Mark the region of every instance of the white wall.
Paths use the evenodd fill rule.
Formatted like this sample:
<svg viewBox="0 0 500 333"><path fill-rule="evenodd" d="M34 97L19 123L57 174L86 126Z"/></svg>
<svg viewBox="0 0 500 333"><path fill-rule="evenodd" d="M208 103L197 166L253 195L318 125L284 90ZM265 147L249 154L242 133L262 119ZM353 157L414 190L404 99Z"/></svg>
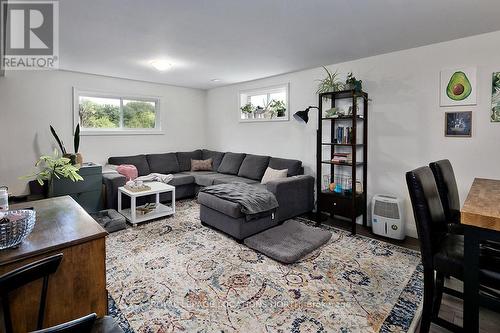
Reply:
<svg viewBox="0 0 500 333"><path fill-rule="evenodd" d="M474 177L500 178L500 156L498 146L500 142L500 123L490 123L489 114L491 99L491 73L500 70L500 32L496 32L467 38L328 66L344 75L352 70L357 78L363 80L363 86L371 98L369 123L368 190L369 199L374 193L391 193L406 198L408 235L416 236L415 228L404 177L406 171L441 158L449 158L454 165L462 203ZM318 103L315 91L318 79L325 77L321 67L265 79L208 90L207 98L207 144L213 149L239 151L302 159L308 174L315 174L315 128L317 119L314 112L308 125L301 124L292 119L288 122L238 123L238 91L290 82L290 108L292 113ZM478 106L444 108L439 106L439 81L441 68L478 66ZM455 110L473 110L473 138L444 138L444 112Z"/></svg>
<svg viewBox="0 0 500 333"><path fill-rule="evenodd" d="M52 152L56 144L50 133L49 124L53 125L69 150L73 148L73 123L72 90L73 86L84 89L156 96L160 97L162 127L165 133L161 135L100 136L82 136L80 150L85 160L104 164L109 156L185 150L198 148L204 145L205 133L203 123L206 92L202 90L156 84L62 71L50 72L46 71L26 72L7 72L5 77L0 77L0 184L9 186L12 193L17 194L26 192L26 181L17 178L32 172L34 163L38 156Z"/></svg>

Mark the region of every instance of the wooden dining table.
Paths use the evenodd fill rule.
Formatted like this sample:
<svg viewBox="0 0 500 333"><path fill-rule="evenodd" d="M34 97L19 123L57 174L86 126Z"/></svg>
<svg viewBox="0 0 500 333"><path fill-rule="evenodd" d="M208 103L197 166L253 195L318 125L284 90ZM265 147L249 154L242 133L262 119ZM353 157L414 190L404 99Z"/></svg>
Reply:
<svg viewBox="0 0 500 333"><path fill-rule="evenodd" d="M500 180L475 178L469 192L465 202L461 211L461 222L464 226L464 262L465 266L464 275L464 332L471 333L475 333L479 331L479 306L493 300L479 294L479 265L480 245L481 241L488 240L500 241Z"/></svg>

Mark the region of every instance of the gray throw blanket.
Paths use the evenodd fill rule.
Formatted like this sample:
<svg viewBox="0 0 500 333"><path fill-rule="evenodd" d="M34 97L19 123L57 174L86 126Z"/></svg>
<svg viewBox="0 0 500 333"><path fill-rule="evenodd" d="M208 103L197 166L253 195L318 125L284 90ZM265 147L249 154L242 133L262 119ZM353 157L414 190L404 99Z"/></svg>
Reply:
<svg viewBox="0 0 500 333"><path fill-rule="evenodd" d="M265 189L239 182L235 182L233 183L214 185L202 188L200 191L217 197L225 200L240 204L242 213L246 215L248 221L249 220L273 213L279 205L274 194Z"/></svg>

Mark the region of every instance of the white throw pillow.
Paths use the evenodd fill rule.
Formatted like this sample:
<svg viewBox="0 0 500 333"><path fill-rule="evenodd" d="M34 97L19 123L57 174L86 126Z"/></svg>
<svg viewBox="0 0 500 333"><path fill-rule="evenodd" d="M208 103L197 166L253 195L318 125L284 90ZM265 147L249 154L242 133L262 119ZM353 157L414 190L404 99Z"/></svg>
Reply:
<svg viewBox="0 0 500 333"><path fill-rule="evenodd" d="M268 167L265 172L263 177L261 181L261 184L266 184L270 181L278 179L287 178L288 169L278 170Z"/></svg>

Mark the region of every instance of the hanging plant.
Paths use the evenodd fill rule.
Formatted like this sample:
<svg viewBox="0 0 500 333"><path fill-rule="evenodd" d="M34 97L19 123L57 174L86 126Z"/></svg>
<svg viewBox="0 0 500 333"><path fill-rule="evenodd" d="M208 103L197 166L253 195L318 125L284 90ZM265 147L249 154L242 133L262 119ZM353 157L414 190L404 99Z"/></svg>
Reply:
<svg viewBox="0 0 500 333"><path fill-rule="evenodd" d="M322 66L325 71L326 71L327 75L324 79L320 80L316 80L319 81L318 88L316 92L318 94L329 92L333 92L337 91L342 90L344 85L340 79L339 80L339 75L337 71L336 71L332 73L327 67L323 66Z"/></svg>

